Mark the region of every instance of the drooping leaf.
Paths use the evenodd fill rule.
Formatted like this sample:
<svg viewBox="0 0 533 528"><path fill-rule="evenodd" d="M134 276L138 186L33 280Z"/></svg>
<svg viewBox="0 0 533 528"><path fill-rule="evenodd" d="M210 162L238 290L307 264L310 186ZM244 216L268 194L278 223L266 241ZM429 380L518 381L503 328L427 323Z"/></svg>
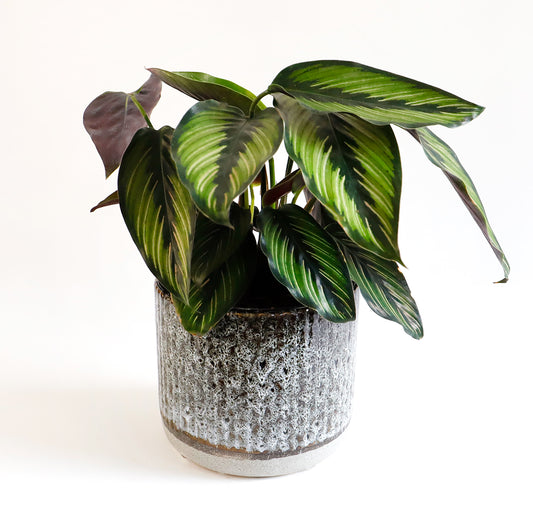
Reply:
<svg viewBox="0 0 533 528"><path fill-rule="evenodd" d="M303 304L314 309L326 319L337 322L345 322L355 319L355 305L353 289L344 259L331 236L305 211L297 205L287 204L278 209L266 208L262 210L257 219L257 226L260 232L260 247L268 259L270 268L275 278L287 288L294 298Z"/></svg>
<svg viewBox="0 0 533 528"><path fill-rule="evenodd" d="M105 92L91 102L84 112L83 119L84 125L94 143L101 158L104 163L106 178L119 167L123 154L137 130L146 126L146 122L140 111L133 102L132 97L135 97L149 117L160 98L162 82L155 76L151 75L147 82L139 89L133 93L117 92Z"/></svg>
<svg viewBox="0 0 533 528"><path fill-rule="evenodd" d="M242 246L223 264L215 271L210 274L200 285L193 283L190 290L188 305L172 294L172 300L185 330L196 335L203 335L215 325L235 304L247 289L254 276L257 256L255 239L250 230Z"/></svg>
<svg viewBox="0 0 533 528"><path fill-rule="evenodd" d="M483 108L435 87L401 76L357 63L346 61L320 60L295 64L284 69L274 79L271 88L281 90L296 98L302 103L315 110L329 112L349 112L377 125L394 124L412 128L422 126L439 124L451 127L466 123L479 115Z"/></svg>
<svg viewBox="0 0 533 528"><path fill-rule="evenodd" d="M273 108L257 111L253 117L249 118L238 108L210 100L197 103L187 112L176 129L172 141L172 153L176 162L180 178L189 191L198 208L214 222L230 226L229 211L232 201L242 193L254 179L265 163L277 150L281 141L283 132L283 124L278 112Z"/></svg>
<svg viewBox="0 0 533 528"><path fill-rule="evenodd" d="M124 155L118 177L118 189L121 210L126 224L135 243L150 270L169 292L187 301L190 281L190 264L196 215L196 210L190 195L179 179L170 152L170 141L173 131L171 127L164 127L159 130L148 128L141 129L136 133Z"/></svg>
<svg viewBox="0 0 533 528"><path fill-rule="evenodd" d="M384 258L400 261L397 238L402 175L398 148L391 126L376 126L350 114L333 114L313 111L300 104L295 100L282 94L275 94L275 100L285 122L285 145L288 152L302 170L307 188L326 208L354 242Z"/></svg>
<svg viewBox="0 0 533 528"><path fill-rule="evenodd" d="M473 182L463 167L454 151L442 140L427 128L421 128L414 130L408 130L422 146L426 155L431 162L442 170L471 214L495 253L504 271L505 277L500 282L507 282L509 275L510 267L506 257L490 225L483 205Z"/></svg>
<svg viewBox="0 0 533 528"><path fill-rule="evenodd" d="M382 317L399 323L409 335L416 339L423 338L423 328L418 308L405 279L395 262L381 258L374 254L359 247L350 240L339 225L333 222L324 228L337 242L346 259L351 279L359 286L361 293L372 310Z"/></svg>
<svg viewBox="0 0 533 528"><path fill-rule="evenodd" d="M166 70L155 68L150 68L149 71L168 85L199 101L212 99L221 102L240 108L243 112L247 113L256 96L253 93L238 85L230 81L199 72L171 72ZM259 101L258 108L261 109L266 108L264 104Z"/></svg>
<svg viewBox="0 0 533 528"><path fill-rule="evenodd" d="M199 284L203 283L207 276L220 267L242 244L250 228L251 218L250 210L239 207L236 203L232 203L230 210L230 220L232 228L215 223L200 213L197 218L191 265L193 281Z"/></svg>
<svg viewBox="0 0 533 528"><path fill-rule="evenodd" d="M98 209L107 206L119 204L119 202L118 191L115 191L107 197L92 208L91 208L90 212L93 212Z"/></svg>

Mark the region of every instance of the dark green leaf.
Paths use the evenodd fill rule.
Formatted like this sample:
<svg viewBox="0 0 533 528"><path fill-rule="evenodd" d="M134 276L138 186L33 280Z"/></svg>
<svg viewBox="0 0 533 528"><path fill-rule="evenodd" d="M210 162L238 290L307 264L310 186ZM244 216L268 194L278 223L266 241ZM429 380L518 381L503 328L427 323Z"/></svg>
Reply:
<svg viewBox="0 0 533 528"><path fill-rule="evenodd" d="M110 195L106 198L100 202L89 211L93 212L98 209L107 206L119 204L119 202L118 191L115 191Z"/></svg>
<svg viewBox="0 0 533 528"><path fill-rule="evenodd" d="M395 124L410 128L437 124L453 127L468 122L480 114L483 108L432 86L404 77L357 63L344 61L321 60L296 64L288 67L278 74L274 80L271 89L280 89L314 110L329 112L349 112L377 125Z"/></svg>
<svg viewBox="0 0 533 528"><path fill-rule="evenodd" d="M250 228L251 216L249 209L244 209L233 203L230 209L230 221L233 228L214 223L202 214L198 215L195 233L191 267L192 273L192 278L197 284L201 284L205 279L223 263L240 247Z"/></svg>
<svg viewBox="0 0 533 528"><path fill-rule="evenodd" d="M326 208L355 243L385 258L400 261L397 238L402 175L398 147L391 126L379 127L350 114L331 114L310 110L291 98L277 93L275 99L285 122L285 146L290 156L302 170L307 188Z"/></svg>
<svg viewBox="0 0 533 528"><path fill-rule="evenodd" d="M350 240L337 223L330 223L325 229L336 240L346 259L351 279L358 285L363 296L372 310L379 315L400 324L408 334L416 339L420 339L423 335L423 328L419 312L406 281L395 262L381 258L374 254L359 247Z"/></svg>
<svg viewBox="0 0 533 528"><path fill-rule="evenodd" d="M415 130L408 130L422 146L426 155L431 162L442 170L456 191L478 225L495 253L505 273L505 278L501 282L507 282L510 270L510 266L504 254L490 225L482 203L473 182L463 167L455 153L448 145L427 128L420 128Z"/></svg>
<svg viewBox="0 0 533 528"><path fill-rule="evenodd" d="M193 202L188 192L179 180L170 151L170 140L173 131L171 127L163 127L160 131L149 128L141 129L136 133L124 155L118 178L118 188L121 210L126 224L134 241L150 270L168 291L187 301L190 281L190 264L196 214Z"/></svg>
<svg viewBox="0 0 533 528"><path fill-rule="evenodd" d="M198 208L208 217L216 223L230 226L229 211L232 201L242 193L253 181L267 160L273 156L282 140L283 124L278 112L274 108L258 111L249 119L240 109L213 100L198 102L185 115L176 129L172 141L172 153L176 162L180 178L189 191Z"/></svg>
<svg viewBox="0 0 533 528"><path fill-rule="evenodd" d="M161 82L156 76L151 75L147 82L138 90L132 93L118 92L105 92L91 102L84 112L83 119L84 125L96 147L105 167L106 178L119 166L123 155L132 138L138 129L146 126L145 120L141 113L132 100L134 96L138 102L149 116L159 100L161 92Z"/></svg>
<svg viewBox="0 0 533 528"><path fill-rule="evenodd" d="M255 98L254 94L242 87L230 81L199 72L172 72L156 68L150 68L149 71L155 75L162 81L168 85L200 101L212 99L221 102L240 108L243 112L248 113L251 104ZM263 110L265 105L259 101L258 108Z"/></svg>
<svg viewBox="0 0 533 528"><path fill-rule="evenodd" d="M223 264L206 278L203 283L199 285L194 283L191 286L188 305L184 303L177 297L173 295L172 300L185 330L196 335L203 335L215 325L235 304L247 289L254 276L257 256L255 238L250 231L241 247Z"/></svg>
<svg viewBox="0 0 533 528"><path fill-rule="evenodd" d="M275 278L284 285L299 302L314 309L326 319L337 322L344 322L355 319L355 305L353 289L346 264L334 241L310 215L297 205L289 204L276 209L268 208L263 209L257 219L257 226L260 232L260 247L268 259L270 268Z"/></svg>

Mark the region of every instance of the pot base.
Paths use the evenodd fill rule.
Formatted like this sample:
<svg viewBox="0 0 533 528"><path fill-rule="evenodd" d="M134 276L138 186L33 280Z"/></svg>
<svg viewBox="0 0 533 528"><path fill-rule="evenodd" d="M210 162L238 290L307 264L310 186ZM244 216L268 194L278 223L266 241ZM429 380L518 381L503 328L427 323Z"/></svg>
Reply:
<svg viewBox="0 0 533 528"><path fill-rule="evenodd" d="M163 424L165 432L170 442L181 455L199 466L224 474L246 477L269 477L285 475L310 469L330 455L337 448L339 437L313 448L309 448L297 454L261 454L255 458L253 454L243 453L213 446L208 446L204 443L189 436L186 442L177 437L175 431L168 427L166 423Z"/></svg>

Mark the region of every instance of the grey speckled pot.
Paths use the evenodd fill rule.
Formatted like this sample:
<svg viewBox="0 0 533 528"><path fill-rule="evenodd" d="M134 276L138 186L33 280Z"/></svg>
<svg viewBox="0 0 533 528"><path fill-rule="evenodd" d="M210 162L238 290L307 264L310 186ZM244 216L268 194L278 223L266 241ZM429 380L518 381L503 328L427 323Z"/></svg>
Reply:
<svg viewBox="0 0 533 528"><path fill-rule="evenodd" d="M350 420L351 413L356 335L356 323L333 324L305 307L281 312L234 310L227 314L216 327L202 337L190 335L182 328L169 297L156 285L156 309L159 361L160 408L167 436L181 454L199 465L224 473L243 476L271 476L292 473L310 468L329 454Z"/></svg>

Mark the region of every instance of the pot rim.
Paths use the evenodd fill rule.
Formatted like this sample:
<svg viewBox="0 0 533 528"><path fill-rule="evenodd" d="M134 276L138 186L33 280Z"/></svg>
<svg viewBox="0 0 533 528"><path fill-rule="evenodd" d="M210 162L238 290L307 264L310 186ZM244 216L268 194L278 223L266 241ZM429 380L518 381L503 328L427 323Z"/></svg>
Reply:
<svg viewBox="0 0 533 528"><path fill-rule="evenodd" d="M316 313L313 309L303 305L284 306L280 306L268 308L262 307L248 307L238 306L238 303L226 313L247 317L265 315L280 316L292 314L299 314L307 312ZM171 300L170 294L156 278L155 283L155 288L160 295L167 300Z"/></svg>

